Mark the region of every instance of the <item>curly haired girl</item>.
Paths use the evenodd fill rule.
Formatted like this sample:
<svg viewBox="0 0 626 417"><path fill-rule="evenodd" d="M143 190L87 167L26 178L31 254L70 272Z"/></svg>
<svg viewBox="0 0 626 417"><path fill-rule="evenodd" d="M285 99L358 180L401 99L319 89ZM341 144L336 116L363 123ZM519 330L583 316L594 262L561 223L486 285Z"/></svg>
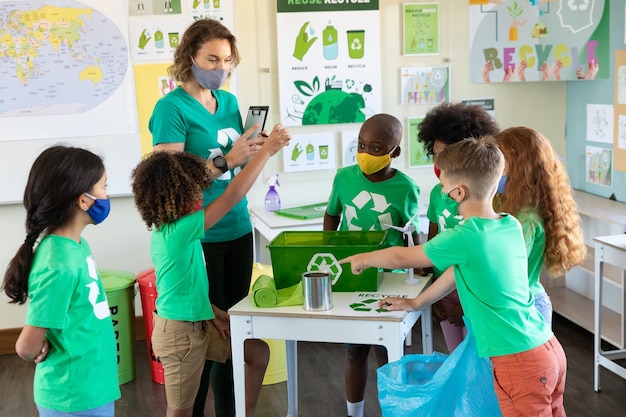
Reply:
<svg viewBox="0 0 626 417"><path fill-rule="evenodd" d="M503 177L500 182L494 204L497 210L513 214L521 223L527 248L530 287L535 299L535 305L550 325L552 317L552 306L549 298L539 279L543 265L550 276L557 277L584 261L587 253L580 224L581 222L566 171L546 138L538 131L525 127L513 127L505 130L495 137L505 157L506 163Z"/></svg>

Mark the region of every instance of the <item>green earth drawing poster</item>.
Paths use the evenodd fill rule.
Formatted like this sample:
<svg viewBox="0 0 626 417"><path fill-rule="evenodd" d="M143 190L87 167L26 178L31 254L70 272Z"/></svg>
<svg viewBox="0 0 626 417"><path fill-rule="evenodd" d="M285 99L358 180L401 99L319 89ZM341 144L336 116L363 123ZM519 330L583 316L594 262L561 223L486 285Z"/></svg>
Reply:
<svg viewBox="0 0 626 417"><path fill-rule="evenodd" d="M277 24L280 105L282 123L287 126L317 125L347 123L360 123L370 116L380 112L382 107L379 0L357 3L318 4L314 2L300 4L287 0L277 0Z"/></svg>

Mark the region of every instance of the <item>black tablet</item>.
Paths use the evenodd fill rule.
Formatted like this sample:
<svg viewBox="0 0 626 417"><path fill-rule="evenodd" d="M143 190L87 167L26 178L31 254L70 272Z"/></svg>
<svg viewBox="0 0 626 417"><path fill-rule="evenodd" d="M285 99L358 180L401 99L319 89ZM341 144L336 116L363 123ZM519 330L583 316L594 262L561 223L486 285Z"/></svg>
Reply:
<svg viewBox="0 0 626 417"><path fill-rule="evenodd" d="M247 138L256 138L259 133L264 129L267 116L269 110L269 106L250 106L247 115L244 127L244 132L256 124L259 124L260 126L254 133Z"/></svg>

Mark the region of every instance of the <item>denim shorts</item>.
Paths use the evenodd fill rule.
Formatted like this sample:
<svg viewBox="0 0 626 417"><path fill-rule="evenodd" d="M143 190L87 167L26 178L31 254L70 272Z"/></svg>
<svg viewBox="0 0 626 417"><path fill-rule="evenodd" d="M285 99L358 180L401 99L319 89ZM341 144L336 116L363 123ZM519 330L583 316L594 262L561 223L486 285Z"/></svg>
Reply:
<svg viewBox="0 0 626 417"><path fill-rule="evenodd" d="M37 405L38 412L40 417L114 417L115 413L114 402L111 402L100 407L88 410L76 412L65 412L47 409Z"/></svg>
<svg viewBox="0 0 626 417"><path fill-rule="evenodd" d="M552 327L552 317L553 309L552 304L550 298L545 291L534 295L534 301L535 306L539 312L544 318L548 324L551 329Z"/></svg>

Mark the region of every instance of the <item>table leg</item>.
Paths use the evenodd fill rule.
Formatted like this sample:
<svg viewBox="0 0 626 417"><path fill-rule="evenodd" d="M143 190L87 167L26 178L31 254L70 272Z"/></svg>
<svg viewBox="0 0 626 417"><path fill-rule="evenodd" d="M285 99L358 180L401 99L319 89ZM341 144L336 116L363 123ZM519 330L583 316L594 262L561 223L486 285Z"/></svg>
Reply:
<svg viewBox="0 0 626 417"><path fill-rule="evenodd" d="M250 327L249 323L252 317L240 316L231 316L231 345L234 387L235 401L235 412L237 416L246 416L245 399L245 371L244 348L244 342L246 338L246 326Z"/></svg>
<svg viewBox="0 0 626 417"><path fill-rule="evenodd" d="M431 306L428 306L421 310L421 318L422 340L422 348L423 354L427 355L431 355L433 352L432 327L431 310Z"/></svg>
<svg viewBox="0 0 626 417"><path fill-rule="evenodd" d="M287 417L298 417L298 381L297 358L297 341L293 340L286 340L286 355L287 377L288 412Z"/></svg>
<svg viewBox="0 0 626 417"><path fill-rule="evenodd" d="M404 354L404 340L395 340L398 338L387 338L384 345L387 350L388 356L388 363L394 362L400 359Z"/></svg>
<svg viewBox="0 0 626 417"><path fill-rule="evenodd" d="M603 264L601 257L601 253L596 249L595 259L595 263L594 302L594 392L600 392L600 386L599 375L601 344L601 318L602 298Z"/></svg>

